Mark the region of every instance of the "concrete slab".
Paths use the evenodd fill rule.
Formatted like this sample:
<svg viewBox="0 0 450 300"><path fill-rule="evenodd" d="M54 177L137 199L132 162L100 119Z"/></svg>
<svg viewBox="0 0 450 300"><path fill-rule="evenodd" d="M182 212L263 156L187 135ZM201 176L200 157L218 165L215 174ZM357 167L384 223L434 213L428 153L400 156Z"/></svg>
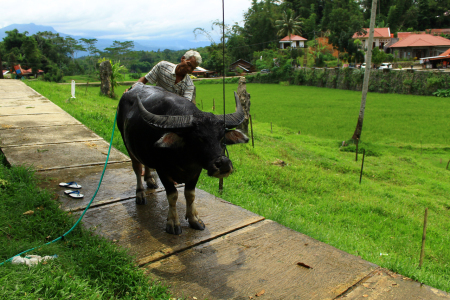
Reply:
<svg viewBox="0 0 450 300"><path fill-rule="evenodd" d="M84 210L87 205L90 201L96 190L103 171L104 165L99 165L95 166L81 167L74 168L51 170L36 173L43 180L40 184L40 187L50 190L58 194L62 209L67 211ZM91 205L91 208L109 203L135 198L136 182L136 178L132 169L131 162L124 163L108 164L107 168L104 175L101 186L94 200ZM84 199L74 199L64 194L65 188L59 186L59 182L70 182L75 181L83 187L79 191L84 195ZM160 188L153 190L147 189L146 194L164 191L164 188L157 175L156 172L152 172Z"/></svg>
<svg viewBox="0 0 450 300"><path fill-rule="evenodd" d="M420 300L435 300L450 299L450 295L445 292L419 283L411 279L381 268L374 271L346 293L337 299L343 300L362 299L393 300Z"/></svg>
<svg viewBox="0 0 450 300"><path fill-rule="evenodd" d="M93 141L58 144L54 144L14 147L7 147L2 149L3 153L10 164L15 165L21 165L32 166L37 170L55 169L64 168L93 165L102 165L105 163L109 145L103 140ZM130 160L128 157L114 148L112 148L108 163L125 162Z"/></svg>
<svg viewBox="0 0 450 300"><path fill-rule="evenodd" d="M165 227L168 209L168 203L165 192L156 193L148 195L148 203L144 205L135 205L135 198L91 209L84 215L83 224L89 228L97 228L96 233L112 240L116 240L118 244L127 248L132 255L136 255L138 264L142 265L186 249L199 244L216 238L229 232L260 221L264 218L207 193L197 189L195 202L200 218L205 222L206 230L200 231L189 228L188 222L184 218L186 204L183 189L178 189L179 193L177 208L183 233L177 236L165 233Z"/></svg>
<svg viewBox="0 0 450 300"><path fill-rule="evenodd" d="M15 128L36 127L45 126L66 125L77 124L81 125L81 123L70 115L66 113L59 113L55 114L46 114L45 117L42 115L27 115L5 116L0 116L0 130L4 129Z"/></svg>
<svg viewBox="0 0 450 300"><path fill-rule="evenodd" d="M26 106L28 105L16 106L10 106L2 107L0 111L0 116L26 115L35 114L49 114L60 113L64 113L66 112L56 105L52 104L47 104L49 105L34 105Z"/></svg>
<svg viewBox="0 0 450 300"><path fill-rule="evenodd" d="M29 97L23 97L9 98L1 96L0 99L0 107L19 106L23 105L27 106L31 106L47 104L53 104L52 102L47 99L43 97L36 98L36 97L31 98Z"/></svg>
<svg viewBox="0 0 450 300"><path fill-rule="evenodd" d="M247 299L251 297L265 299L332 299L341 294L373 271L377 266L361 259L299 233L270 220L265 220L229 234L213 241L197 246L146 266L147 272L157 279L171 286L171 290L176 297L190 296L199 299ZM255 297L263 291L263 295ZM305 266L297 265L302 262Z"/></svg>
<svg viewBox="0 0 450 300"><path fill-rule="evenodd" d="M19 128L0 130L0 148L43 144L56 143L63 143L81 141L86 141L103 140L102 138L83 125L69 125L65 126L52 126L35 128L31 127Z"/></svg>

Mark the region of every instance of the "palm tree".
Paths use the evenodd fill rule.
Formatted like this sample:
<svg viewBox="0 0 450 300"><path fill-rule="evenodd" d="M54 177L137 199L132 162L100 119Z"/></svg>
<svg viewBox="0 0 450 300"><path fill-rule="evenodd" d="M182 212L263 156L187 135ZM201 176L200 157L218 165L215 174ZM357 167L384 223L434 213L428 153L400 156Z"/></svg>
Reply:
<svg viewBox="0 0 450 300"><path fill-rule="evenodd" d="M299 16L295 16L295 12L291 9L287 9L287 10L283 12L283 19L281 20L277 20L275 21L276 27L278 30L277 35L281 37L285 36L289 36L289 40L290 44L292 43L291 39L291 35L296 34L300 35L301 33L301 26L303 22L299 21Z"/></svg>

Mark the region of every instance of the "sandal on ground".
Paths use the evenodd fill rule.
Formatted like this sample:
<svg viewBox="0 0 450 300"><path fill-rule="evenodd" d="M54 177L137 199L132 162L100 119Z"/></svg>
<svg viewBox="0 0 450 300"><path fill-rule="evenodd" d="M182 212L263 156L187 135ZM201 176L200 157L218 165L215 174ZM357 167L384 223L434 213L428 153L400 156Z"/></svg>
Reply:
<svg viewBox="0 0 450 300"><path fill-rule="evenodd" d="M84 197L83 193L82 195L77 189L77 191L67 190L63 192L65 193L65 194L73 198L80 199Z"/></svg>
<svg viewBox="0 0 450 300"><path fill-rule="evenodd" d="M74 189L78 189L82 188L82 186L73 181L74 182L69 182L67 183L63 182L59 183L59 186L64 187L66 187Z"/></svg>

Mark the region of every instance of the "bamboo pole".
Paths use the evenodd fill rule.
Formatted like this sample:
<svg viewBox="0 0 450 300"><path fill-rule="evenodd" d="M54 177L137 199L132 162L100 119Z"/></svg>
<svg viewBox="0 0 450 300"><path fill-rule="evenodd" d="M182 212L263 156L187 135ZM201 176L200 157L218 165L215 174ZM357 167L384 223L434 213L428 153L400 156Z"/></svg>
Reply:
<svg viewBox="0 0 450 300"><path fill-rule="evenodd" d="M361 169L360 174L360 178L359 183L361 184L363 169L364 163L365 153L365 149L363 149L363 155Z"/></svg>
<svg viewBox="0 0 450 300"><path fill-rule="evenodd" d="M252 146L254 149L254 142L253 131L252 122L252 118L251 114L249 115L251 130Z"/></svg>
<svg viewBox="0 0 450 300"><path fill-rule="evenodd" d="M426 237L427 217L428 213L428 208L425 208L424 223L423 229L422 244L420 257L419 268L421 268L423 263L424 254L424 250Z"/></svg>

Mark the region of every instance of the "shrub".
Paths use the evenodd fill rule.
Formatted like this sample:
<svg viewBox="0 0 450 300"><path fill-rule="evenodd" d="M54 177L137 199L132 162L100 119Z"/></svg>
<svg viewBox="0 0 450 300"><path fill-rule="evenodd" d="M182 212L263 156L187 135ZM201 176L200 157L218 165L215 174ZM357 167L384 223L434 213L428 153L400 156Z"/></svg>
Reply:
<svg viewBox="0 0 450 300"><path fill-rule="evenodd" d="M132 79L138 79L142 77L140 73L131 73L130 76Z"/></svg>
<svg viewBox="0 0 450 300"><path fill-rule="evenodd" d="M51 65L48 69L47 73L45 73L43 77L44 81L55 82L62 82L63 75L60 69L55 65Z"/></svg>

